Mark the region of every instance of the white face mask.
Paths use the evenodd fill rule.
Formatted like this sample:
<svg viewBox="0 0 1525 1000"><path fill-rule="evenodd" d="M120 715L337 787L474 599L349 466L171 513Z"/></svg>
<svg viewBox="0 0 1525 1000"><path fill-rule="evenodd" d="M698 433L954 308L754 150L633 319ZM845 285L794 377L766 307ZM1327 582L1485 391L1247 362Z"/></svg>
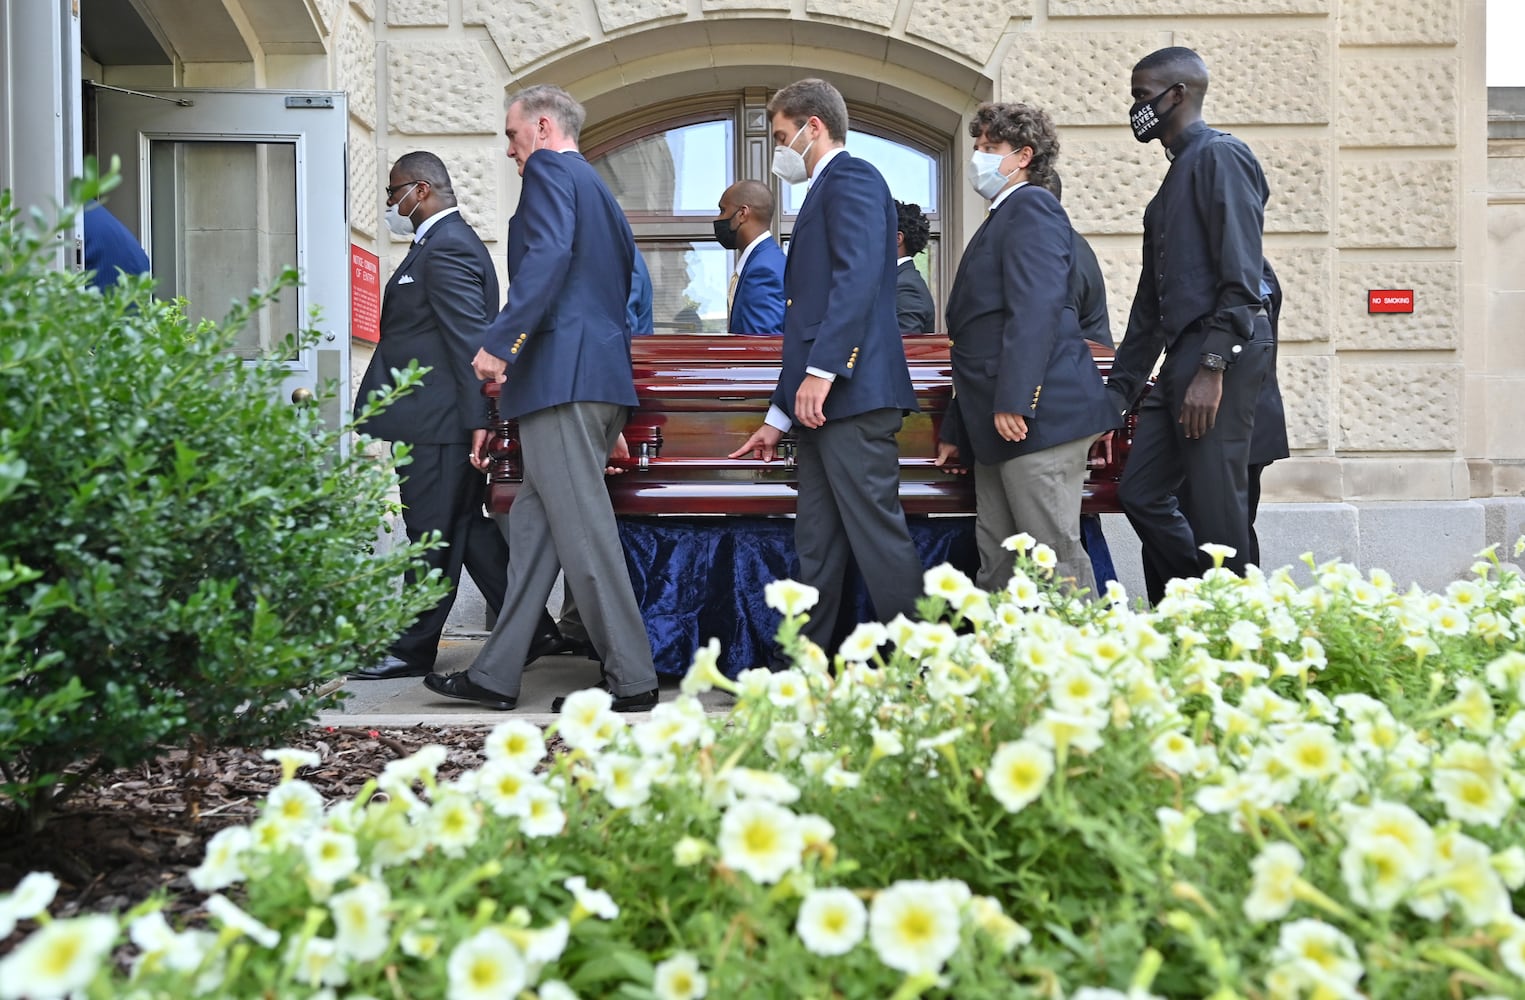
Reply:
<svg viewBox="0 0 1525 1000"><path fill-rule="evenodd" d="M411 236L415 231L415 225L411 218L412 213L417 211L418 205L406 216L400 213L400 204L409 195L406 193L395 202L387 206L384 218L388 230L398 236ZM419 183L415 182L409 186L409 193Z"/></svg>
<svg viewBox="0 0 1525 1000"><path fill-rule="evenodd" d="M802 125L787 145L775 147L771 171L788 185L803 183L809 175L804 157L813 145L814 139L807 145L803 153L793 150L793 143L806 126Z"/></svg>
<svg viewBox="0 0 1525 1000"><path fill-rule="evenodd" d="M1000 165L1009 154L1002 154L974 151L966 167L966 175L969 182L978 194L988 200L993 200L1007 184L1011 175L1003 175L1000 171Z"/></svg>

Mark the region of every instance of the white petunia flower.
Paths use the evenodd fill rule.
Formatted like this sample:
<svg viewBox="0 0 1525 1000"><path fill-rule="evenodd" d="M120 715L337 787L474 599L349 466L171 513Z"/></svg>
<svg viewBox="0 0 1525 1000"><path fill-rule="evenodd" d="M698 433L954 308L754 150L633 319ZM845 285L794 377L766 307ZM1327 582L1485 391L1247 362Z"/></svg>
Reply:
<svg viewBox="0 0 1525 1000"><path fill-rule="evenodd" d="M33 872L24 877L13 892L0 900L0 941L10 935L18 921L31 919L46 911L55 897L60 884L56 877L47 872Z"/></svg>
<svg viewBox="0 0 1525 1000"><path fill-rule="evenodd" d="M539 727L520 720L513 720L496 725L485 739L484 753L488 761L502 761L528 771L533 771L545 756L546 748L543 731Z"/></svg>
<svg viewBox="0 0 1525 1000"><path fill-rule="evenodd" d="M359 857L355 839L352 835L329 829L321 829L314 833L303 843L302 848L308 876L323 884L331 886L354 873L359 868Z"/></svg>
<svg viewBox="0 0 1525 1000"><path fill-rule="evenodd" d="M1084 714L1104 705L1111 699L1110 686L1092 670L1079 666L1071 666L1060 670L1052 679L1048 686L1049 703L1058 711L1076 714Z"/></svg>
<svg viewBox="0 0 1525 1000"><path fill-rule="evenodd" d="M293 968L295 981L311 987L342 985L349 980L345 964L334 941L323 937L295 937L290 940L287 952L287 960Z"/></svg>
<svg viewBox="0 0 1525 1000"><path fill-rule="evenodd" d="M673 850L673 862L678 867L691 867L699 863L710 852L711 848L707 842L691 836L684 836L674 843Z"/></svg>
<svg viewBox="0 0 1525 1000"><path fill-rule="evenodd" d="M812 889L802 901L796 923L796 930L806 949L814 954L824 956L839 956L851 951L863 938L867 924L867 909L855 893L845 888Z"/></svg>
<svg viewBox="0 0 1525 1000"><path fill-rule="evenodd" d="M729 771L730 786L736 797L761 799L785 805L791 804L799 799L800 791L794 784L782 776L766 770L737 767Z"/></svg>
<svg viewBox="0 0 1525 1000"><path fill-rule="evenodd" d="M1036 540L1032 535L1026 532L1021 532L1003 539L1001 543L1003 549L1023 554L1033 547Z"/></svg>
<svg viewBox="0 0 1525 1000"><path fill-rule="evenodd" d="M655 966L653 981L653 992L659 1000L698 1000L706 995L708 984L696 958L687 952L679 952Z"/></svg>
<svg viewBox="0 0 1525 1000"><path fill-rule="evenodd" d="M75 918L49 922L24 940L8 955L0 961L0 997L11 1000L27 997L40 998L62 997L84 991L100 970L116 942L119 929L116 919L103 915L88 915Z"/></svg>
<svg viewBox="0 0 1525 1000"><path fill-rule="evenodd" d="M573 876L565 880L563 885L573 896L576 906L587 913L605 920L614 920L619 914L620 908L607 891L599 889L589 889L585 877Z"/></svg>
<svg viewBox="0 0 1525 1000"><path fill-rule="evenodd" d="M1525 980L1525 922L1517 919L1514 923L1512 932L1499 943L1500 958L1506 968L1519 979Z"/></svg>
<svg viewBox="0 0 1525 1000"><path fill-rule="evenodd" d="M605 753L598 758L595 768L595 784L611 807L618 809L635 808L645 803L650 797L653 779L652 769L644 759L621 754Z"/></svg>
<svg viewBox="0 0 1525 1000"><path fill-rule="evenodd" d="M724 677L718 666L721 648L718 638L711 637L705 645L697 650L693 661L680 686L680 691L685 694L696 695L720 687L727 690L734 689L734 684Z"/></svg>
<svg viewBox="0 0 1525 1000"><path fill-rule="evenodd" d="M610 714L613 698L609 691L601 688L585 688L566 696L556 728L559 735L569 747L593 753L607 745L613 734L608 730L606 717Z"/></svg>
<svg viewBox="0 0 1525 1000"><path fill-rule="evenodd" d="M792 708L797 711L809 702L810 697L809 688L804 675L795 670L784 670L770 675L767 698L775 706L781 708Z"/></svg>
<svg viewBox="0 0 1525 1000"><path fill-rule="evenodd" d="M252 848L253 840L251 832L246 826L226 827L213 836L208 842L205 856L201 864L189 872L189 879L196 889L203 892L214 891L241 881L248 876L242 865L243 856Z"/></svg>
<svg viewBox="0 0 1525 1000"><path fill-rule="evenodd" d="M876 656L880 646L888 641L888 631L884 626L876 622L867 622L858 624L842 643L838 652L846 662L865 662Z"/></svg>
<svg viewBox="0 0 1525 1000"><path fill-rule="evenodd" d="M1513 797L1500 779L1492 775L1483 775L1471 770L1444 768L1437 766L1431 777L1432 788L1450 817L1460 822L1496 827L1510 811L1515 803Z"/></svg>
<svg viewBox="0 0 1525 1000"><path fill-rule="evenodd" d="M561 980L548 980L539 984L537 988L537 1000L578 1000L577 994Z"/></svg>
<svg viewBox="0 0 1525 1000"><path fill-rule="evenodd" d="M442 934L437 923L431 919L414 920L403 931L400 937L399 946L405 955L425 961L430 961L438 954L444 942Z"/></svg>
<svg viewBox="0 0 1525 1000"><path fill-rule="evenodd" d="M769 757L785 763L798 759L805 747L805 741L808 737L804 724L793 721L782 721L782 723L773 723L763 738L763 747Z"/></svg>
<svg viewBox="0 0 1525 1000"><path fill-rule="evenodd" d="M1299 879L1305 861L1295 847L1285 842L1274 842L1267 845L1252 862L1253 879L1251 891L1243 902L1243 910L1247 918L1257 923L1279 920L1289 912L1293 904L1295 885Z"/></svg>
<svg viewBox="0 0 1525 1000"><path fill-rule="evenodd" d="M972 580L965 574L948 563L943 563L924 572L924 593L929 596L941 598L954 606L959 605L967 595L975 590Z"/></svg>
<svg viewBox="0 0 1525 1000"><path fill-rule="evenodd" d="M272 949L279 943L281 936L279 932L265 925L242 910L224 896L214 893L206 899L205 906L210 915L226 928L248 937L263 948Z"/></svg>
<svg viewBox="0 0 1525 1000"><path fill-rule="evenodd" d="M818 603L819 593L817 589L792 580L776 580L765 585L764 596L767 606L787 616L794 616L803 614Z"/></svg>
<svg viewBox="0 0 1525 1000"><path fill-rule="evenodd" d="M430 841L448 857L454 858L463 856L467 850L476 844L482 821L481 813L474 802L464 795L457 792L448 792L440 795L432 804L426 822Z"/></svg>
<svg viewBox="0 0 1525 1000"><path fill-rule="evenodd" d="M1323 985L1323 991L1309 990L1314 995L1339 996L1355 996L1354 987L1364 974L1355 946L1348 936L1336 928L1316 919L1299 919L1284 925L1279 929L1278 942L1272 954L1273 961L1291 968L1300 981L1310 986Z"/></svg>
<svg viewBox="0 0 1525 1000"><path fill-rule="evenodd" d="M992 756L986 780L991 793L1008 812L1017 812L1040 796L1053 772L1055 764L1053 750L1028 740L1003 743Z"/></svg>
<svg viewBox="0 0 1525 1000"><path fill-rule="evenodd" d="M1178 774L1187 775L1194 773L1199 757L1198 748L1189 735L1179 730L1170 730L1163 733L1152 742L1151 747L1152 756L1157 764Z"/></svg>
<svg viewBox="0 0 1525 1000"><path fill-rule="evenodd" d="M298 769L305 767L317 767L321 762L321 757L315 752L293 748L266 749L262 754L262 759L279 763L282 770L282 782L292 780Z"/></svg>
<svg viewBox="0 0 1525 1000"><path fill-rule="evenodd" d="M1525 883L1525 848L1515 845L1494 854L1491 860L1493 867L1509 890L1518 891Z"/></svg>
<svg viewBox="0 0 1525 1000"><path fill-rule="evenodd" d="M957 906L949 893L931 883L920 881L902 881L876 893L869 910L869 936L876 953L884 965L909 974L936 973L957 950L960 939L960 918Z"/></svg>
<svg viewBox="0 0 1525 1000"><path fill-rule="evenodd" d="M448 981L447 1000L501 1000L514 997L528 985L527 967L521 953L497 931L491 928L483 930L457 946L450 955L447 966Z"/></svg>
<svg viewBox="0 0 1525 1000"><path fill-rule="evenodd" d="M804 845L797 818L792 812L774 803L759 799L744 799L727 809L721 822L717 843L721 862L732 869L743 872L762 884L774 884L799 865Z"/></svg>
<svg viewBox="0 0 1525 1000"><path fill-rule="evenodd" d="M1487 846L1463 834L1453 832L1437 841L1437 862L1433 876L1426 880L1426 887L1438 887L1445 900L1458 906L1465 921L1471 926L1480 927L1509 919L1513 915L1509 893L1492 864L1492 855Z"/></svg>
<svg viewBox="0 0 1525 1000"><path fill-rule="evenodd" d="M631 734L643 754L652 757L674 754L681 750L701 743L709 732L702 708L697 712L685 706L693 699L681 698L677 701L660 703L652 710L651 717L631 727Z"/></svg>
<svg viewBox="0 0 1525 1000"><path fill-rule="evenodd" d="M1339 743L1331 729L1325 726L1316 724L1298 725L1285 739L1278 751L1291 775L1304 781L1323 781L1339 773L1343 758Z"/></svg>
<svg viewBox="0 0 1525 1000"><path fill-rule="evenodd" d="M430 744L422 747L406 758L389 762L378 777L378 784L384 788L399 786L410 789L417 783L428 784L434 782L438 768L448 757L447 748L437 744Z"/></svg>
<svg viewBox="0 0 1525 1000"><path fill-rule="evenodd" d="M1005 914L1000 902L996 898L985 896L972 896L966 905L967 912L973 924L991 939L1003 953L1009 954L1019 947L1024 947L1032 941L1032 935L1025 927Z"/></svg>
<svg viewBox="0 0 1525 1000"><path fill-rule="evenodd" d="M299 780L291 780L280 784L268 794L260 819L273 825L285 842L297 842L322 821L324 803L321 794L309 783Z"/></svg>
<svg viewBox="0 0 1525 1000"><path fill-rule="evenodd" d="M1172 808L1161 807L1156 809L1156 818L1160 824L1164 843L1167 849L1187 857L1193 857L1196 851L1197 841L1194 825L1196 814L1188 815Z"/></svg>
<svg viewBox="0 0 1525 1000"><path fill-rule="evenodd" d="M519 819L520 830L528 837L545 837L559 835L565 826L566 816L556 792L542 784L536 783L527 787L524 792L524 810Z"/></svg>
<svg viewBox="0 0 1525 1000"><path fill-rule="evenodd" d="M334 944L342 956L358 962L368 962L379 958L387 948L391 930L391 922L387 913L391 900L387 886L381 882L368 882L331 897L328 904L336 929Z"/></svg>

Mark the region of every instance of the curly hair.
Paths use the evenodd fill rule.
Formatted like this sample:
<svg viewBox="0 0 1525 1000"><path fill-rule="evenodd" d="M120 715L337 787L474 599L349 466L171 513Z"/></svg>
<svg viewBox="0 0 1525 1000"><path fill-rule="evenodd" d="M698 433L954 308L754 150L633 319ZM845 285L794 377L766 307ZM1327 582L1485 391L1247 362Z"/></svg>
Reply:
<svg viewBox="0 0 1525 1000"><path fill-rule="evenodd" d="M918 204L906 203L896 200L898 223L898 229L904 238L906 254L913 257L919 254L928 242L930 234L930 225Z"/></svg>
<svg viewBox="0 0 1525 1000"><path fill-rule="evenodd" d="M991 140L1008 142L1016 151L1028 146L1033 152L1032 159L1027 168L1029 183L1048 188L1059 154L1059 142L1055 126L1047 114L1040 109L1021 103L987 103L977 107L969 127L969 135L976 139L983 137Z"/></svg>

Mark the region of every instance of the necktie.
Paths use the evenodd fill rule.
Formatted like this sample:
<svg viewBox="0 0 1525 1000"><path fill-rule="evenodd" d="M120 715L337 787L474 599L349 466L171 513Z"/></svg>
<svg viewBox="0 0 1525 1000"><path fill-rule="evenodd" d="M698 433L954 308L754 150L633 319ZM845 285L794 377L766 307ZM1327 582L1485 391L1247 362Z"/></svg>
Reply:
<svg viewBox="0 0 1525 1000"><path fill-rule="evenodd" d="M734 271L729 280L727 295L727 318L728 324L734 305L734 299L736 287L739 279L739 274Z"/></svg>

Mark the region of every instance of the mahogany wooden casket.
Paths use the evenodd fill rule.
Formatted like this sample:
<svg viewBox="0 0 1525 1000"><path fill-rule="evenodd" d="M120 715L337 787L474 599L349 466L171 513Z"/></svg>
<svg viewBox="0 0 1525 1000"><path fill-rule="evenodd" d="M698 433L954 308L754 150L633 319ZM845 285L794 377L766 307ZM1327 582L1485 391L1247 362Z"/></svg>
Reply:
<svg viewBox="0 0 1525 1000"><path fill-rule="evenodd" d="M741 446L764 418L781 369L781 337L653 335L633 339L632 354L638 404L624 430L631 457L613 462L626 470L606 479L616 515L703 514L762 515L793 514L797 506L791 435L780 443L780 458L770 463L724 457ZM947 338L934 335L904 337L906 356L921 412L907 415L899 436L902 504L909 515L974 513L974 492L971 476L950 474L934 465L936 435L951 395L951 372ZM485 385L491 415L487 504L492 513L507 513L522 478L516 421L497 419L498 384ZM1082 510L1093 513L1118 511L1117 486L1131 439L1133 416L1125 427L1102 436L1091 448ZM1112 351L1094 343L1091 352L1104 376L1111 368Z"/></svg>

